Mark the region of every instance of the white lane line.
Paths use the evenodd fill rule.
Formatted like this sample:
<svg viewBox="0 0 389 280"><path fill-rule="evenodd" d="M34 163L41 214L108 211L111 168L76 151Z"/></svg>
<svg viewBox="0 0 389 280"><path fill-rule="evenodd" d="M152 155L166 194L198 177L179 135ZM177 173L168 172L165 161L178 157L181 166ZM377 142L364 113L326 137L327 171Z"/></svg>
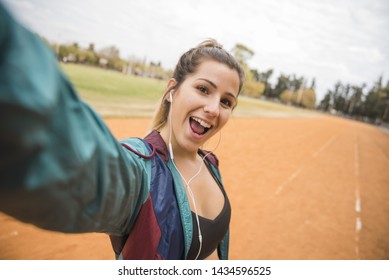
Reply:
<svg viewBox="0 0 389 280"><path fill-rule="evenodd" d="M357 138L355 135L354 154L354 171L356 183L355 184L355 210L356 214L355 223L355 250L356 258L360 260L360 232L362 229L363 224L362 223L361 215L362 207L361 205L360 186L359 182L360 178L360 163L359 165L360 159L359 148Z"/></svg>
<svg viewBox="0 0 389 280"><path fill-rule="evenodd" d="M277 195L281 193L285 187L295 179L302 171L304 167L302 166L296 170L288 177L286 181L279 185L275 192L275 195ZM328 147L336 138L336 136L332 136L329 140L322 145L313 155L312 153L312 158L314 158L316 157Z"/></svg>
<svg viewBox="0 0 389 280"><path fill-rule="evenodd" d="M295 171L287 180L280 185L278 187L275 193L275 195L278 195L284 188L286 186L296 178L301 172L303 168L301 167Z"/></svg>
<svg viewBox="0 0 389 280"><path fill-rule="evenodd" d="M312 155L313 158L317 157L323 150L324 152L324 149L330 145L336 138L336 136L334 136L328 140L322 147L320 147L318 151Z"/></svg>
<svg viewBox="0 0 389 280"><path fill-rule="evenodd" d="M361 202L359 186L359 174L360 176L359 169L360 169L359 162L359 151L357 141L355 141L354 150L354 173L356 178L355 193L355 211L358 213L362 212L361 211Z"/></svg>
<svg viewBox="0 0 389 280"><path fill-rule="evenodd" d="M355 206L355 210L357 213L361 213L361 200L359 192L359 190L356 190L356 197Z"/></svg>
<svg viewBox="0 0 389 280"><path fill-rule="evenodd" d="M361 231L362 227L362 221L360 217L357 217L355 225L355 229L357 233L358 232Z"/></svg>
<svg viewBox="0 0 389 280"><path fill-rule="evenodd" d="M359 234L362 229L362 219L359 217L357 217L355 221L355 250L356 258L359 259L360 259L360 245Z"/></svg>

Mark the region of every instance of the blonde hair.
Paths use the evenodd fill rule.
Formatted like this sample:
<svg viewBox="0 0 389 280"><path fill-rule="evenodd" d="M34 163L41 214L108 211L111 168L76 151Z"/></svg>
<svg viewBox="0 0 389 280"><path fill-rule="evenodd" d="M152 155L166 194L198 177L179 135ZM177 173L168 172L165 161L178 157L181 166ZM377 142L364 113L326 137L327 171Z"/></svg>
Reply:
<svg viewBox="0 0 389 280"><path fill-rule="evenodd" d="M177 82L174 86L166 90L161 98L160 105L157 109L151 123L151 129L159 131L166 125L170 108L168 100L166 98L167 93L172 90L178 89L185 80L187 76L196 72L198 67L204 60L209 59L225 64L230 68L237 71L240 80L239 91L240 92L242 88L244 80L244 70L233 56L228 52L214 39L207 39L195 47L190 49L181 56L176 66L172 78Z"/></svg>

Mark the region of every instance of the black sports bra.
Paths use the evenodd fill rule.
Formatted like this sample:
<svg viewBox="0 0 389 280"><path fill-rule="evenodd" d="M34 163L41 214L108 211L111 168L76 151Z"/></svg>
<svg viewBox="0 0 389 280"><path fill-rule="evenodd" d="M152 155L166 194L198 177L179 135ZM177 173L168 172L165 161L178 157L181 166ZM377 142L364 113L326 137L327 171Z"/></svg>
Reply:
<svg viewBox="0 0 389 280"><path fill-rule="evenodd" d="M217 183L223 194L224 198L224 205L221 211L217 217L213 220L200 216L198 217L202 236L202 246L200 254L198 259L204 259L207 257L216 249L226 233L230 224L231 210L230 204L224 189L215 176L211 171L211 173ZM196 219L196 214L192 211L193 236L191 245L188 254L187 259L195 259L197 255L199 250L199 246L198 227ZM210 169L207 162L205 161L207 167Z"/></svg>

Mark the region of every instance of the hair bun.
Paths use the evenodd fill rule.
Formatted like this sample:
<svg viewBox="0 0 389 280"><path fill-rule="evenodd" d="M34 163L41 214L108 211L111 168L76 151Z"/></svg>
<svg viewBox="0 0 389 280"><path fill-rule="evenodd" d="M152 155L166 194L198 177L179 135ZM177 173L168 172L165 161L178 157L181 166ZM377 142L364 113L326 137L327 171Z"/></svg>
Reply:
<svg viewBox="0 0 389 280"><path fill-rule="evenodd" d="M223 46L216 41L215 39L210 38L208 39L207 39L200 43L197 47L197 48L208 47L213 47L221 49L223 49Z"/></svg>

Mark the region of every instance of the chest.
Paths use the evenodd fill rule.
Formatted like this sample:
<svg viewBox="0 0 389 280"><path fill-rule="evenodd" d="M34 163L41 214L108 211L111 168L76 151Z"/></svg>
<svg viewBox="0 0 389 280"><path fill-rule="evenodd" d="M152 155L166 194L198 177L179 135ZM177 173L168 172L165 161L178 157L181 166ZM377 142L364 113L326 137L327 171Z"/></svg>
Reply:
<svg viewBox="0 0 389 280"><path fill-rule="evenodd" d="M208 219L213 220L219 215L223 208L225 202L225 198L223 193L216 179L209 169L204 165L200 172L196 177L191 180L190 175L187 175L188 180L184 181L183 182L190 206L191 210L201 216ZM190 184L188 186L186 182ZM187 174L190 172L186 172Z"/></svg>

